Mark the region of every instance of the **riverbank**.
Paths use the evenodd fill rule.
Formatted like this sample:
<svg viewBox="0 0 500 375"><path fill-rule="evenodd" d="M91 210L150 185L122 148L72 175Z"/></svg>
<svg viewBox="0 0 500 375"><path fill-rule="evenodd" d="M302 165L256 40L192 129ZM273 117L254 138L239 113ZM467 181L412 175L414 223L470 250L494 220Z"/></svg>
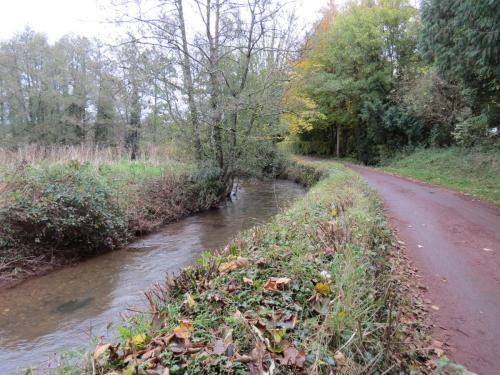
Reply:
<svg viewBox="0 0 500 375"><path fill-rule="evenodd" d="M143 372L147 369L157 374L204 373L328 373L360 374L389 371L396 372L417 368L425 371L431 348L423 349L427 330L423 323L424 307L415 299L418 293L410 289L404 276L413 273L401 258L377 197L358 176L335 163L326 161L309 164L326 176L289 209L269 223L242 234L217 255L204 254L197 264L183 270L177 278L171 278L147 293L151 307L149 312L136 315L119 329L119 337L111 344L101 342L76 371L83 373L106 372L129 374Z"/></svg>
<svg viewBox="0 0 500 375"><path fill-rule="evenodd" d="M207 169L203 170L189 163L169 159L158 161L150 159L131 161L123 157L115 160L91 161L64 160L59 162L51 160L32 163L23 162L5 166L0 172L0 288L12 286L30 277L46 273L54 269L122 246L138 236L152 232L162 225L218 204L217 183Z"/></svg>
<svg viewBox="0 0 500 375"><path fill-rule="evenodd" d="M176 160L164 155L148 156L134 162L120 154L114 154L108 150L90 150L83 148L74 150L32 151L8 157L0 153L2 164L0 171L0 289L14 286L29 278L42 275L61 267L73 264L90 257L122 247L136 238L155 231L162 226L198 212L219 206L221 188L218 170L210 165L196 165L190 162ZM314 169L287 162L278 156L270 172L244 170L239 174L266 178L275 177L292 180L308 188L321 177Z"/></svg>
<svg viewBox="0 0 500 375"><path fill-rule="evenodd" d="M389 172L442 186L468 194L485 201L500 204L500 154L497 150L469 149L456 147L440 148L420 149L413 153L401 155L388 162L382 169Z"/></svg>

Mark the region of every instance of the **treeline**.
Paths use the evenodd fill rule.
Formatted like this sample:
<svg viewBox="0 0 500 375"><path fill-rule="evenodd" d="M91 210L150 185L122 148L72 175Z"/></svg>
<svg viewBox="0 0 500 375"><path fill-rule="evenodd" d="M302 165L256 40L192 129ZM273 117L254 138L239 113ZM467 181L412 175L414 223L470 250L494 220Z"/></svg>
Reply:
<svg viewBox="0 0 500 375"><path fill-rule="evenodd" d="M144 98L153 94L148 84L146 72L151 61L148 51L140 51L129 44L116 48L103 47L98 41L93 41L84 37L69 35L62 38L53 44L48 43L46 35L27 29L9 40L0 44L0 134L2 138L1 145L9 147L24 143L35 143L45 145L69 145L87 143L106 146L116 146L126 144L133 147L145 104Z"/></svg>
<svg viewBox="0 0 500 375"><path fill-rule="evenodd" d="M284 117L289 133L286 144L303 153L334 154L341 156L354 156L366 164L374 164L392 156L395 152L417 146L445 146L456 144L468 147L480 144L498 145L498 125L500 118L500 2L487 0L427 0L422 2L421 9L414 8L408 0L363 0L351 2L339 12L333 3L308 38L301 58L297 61L285 94L286 113Z"/></svg>
<svg viewBox="0 0 500 375"><path fill-rule="evenodd" d="M235 172L259 164L258 168L272 168L269 164L274 158L273 144L279 136L282 95L290 60L296 59L300 47L295 34L296 20L289 7L273 0L230 1L218 0L164 0L159 7L148 7L137 1L123 1L116 7L117 24L125 27L125 37L114 47L102 47L99 42L73 36L63 38L52 45L48 43L45 36L28 30L0 45L0 130L4 146L14 147L21 143L61 144L124 145L130 149L132 158L139 154L141 145L147 141L173 144L201 164L210 165L210 173L218 174L229 192Z"/></svg>

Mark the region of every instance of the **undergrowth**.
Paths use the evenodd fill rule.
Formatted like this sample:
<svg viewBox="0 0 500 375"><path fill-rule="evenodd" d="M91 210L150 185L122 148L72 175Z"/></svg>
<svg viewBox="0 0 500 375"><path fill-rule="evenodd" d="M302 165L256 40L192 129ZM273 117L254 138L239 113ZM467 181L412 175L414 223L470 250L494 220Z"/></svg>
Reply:
<svg viewBox="0 0 500 375"><path fill-rule="evenodd" d="M170 277L146 293L150 306L149 313L133 315L118 331L118 336L113 343L100 342L79 366L65 367L67 373L125 374L332 374L408 373L422 366L415 354L415 336L410 339L400 323L402 315L406 314L405 299L398 292L391 267L392 235L385 220L379 200L355 174L332 162L317 162L304 168L325 177L302 198L268 224L257 227L240 235L220 253L204 253L197 263L182 270L177 277ZM420 328L416 325L411 328L412 335L418 336ZM414 346L411 351L406 341L412 341Z"/></svg>
<svg viewBox="0 0 500 375"><path fill-rule="evenodd" d="M47 269L47 264L58 265L122 246L139 234L149 233L162 225L201 210L209 208L218 204L220 187L218 171L213 168L198 168L190 164L169 160L162 164L145 161L123 160L101 163L72 161L56 163L15 164L0 173L0 286L10 285L36 272L41 264Z"/></svg>
<svg viewBox="0 0 500 375"><path fill-rule="evenodd" d="M433 148L429 149L420 149L413 153L405 155L400 155L388 163L382 169L409 177L440 185L460 191L494 203L500 204L500 154L497 149L487 150L479 148L473 148L469 149L457 147L452 147L444 149Z"/></svg>

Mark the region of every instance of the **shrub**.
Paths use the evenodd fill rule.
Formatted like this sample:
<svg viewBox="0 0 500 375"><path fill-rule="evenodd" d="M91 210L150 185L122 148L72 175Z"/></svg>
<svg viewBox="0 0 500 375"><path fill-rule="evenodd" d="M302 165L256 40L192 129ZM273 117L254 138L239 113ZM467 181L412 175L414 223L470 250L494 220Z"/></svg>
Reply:
<svg viewBox="0 0 500 375"><path fill-rule="evenodd" d="M482 143L487 138L489 125L488 120L488 116L485 114L481 114L481 115L468 118L458 123L455 128L453 135L457 143L462 146L469 147Z"/></svg>
<svg viewBox="0 0 500 375"><path fill-rule="evenodd" d="M139 235L151 232L159 226L179 219L193 213L213 207L220 201L220 193L221 189L220 174L214 169L206 168L191 176L183 175L179 176L167 175L161 178L147 183L134 199L127 216L128 216L129 230L134 234Z"/></svg>
<svg viewBox="0 0 500 375"><path fill-rule="evenodd" d="M74 248L91 252L101 249L113 248L125 242L127 237L125 215L115 202L112 192L104 180L93 174L91 169L87 164L82 165L77 162L70 162L68 165L42 169L24 168L15 176L10 176L10 188L5 197L0 208L0 221L3 227L1 237L13 238L16 242L37 247L65 249Z"/></svg>

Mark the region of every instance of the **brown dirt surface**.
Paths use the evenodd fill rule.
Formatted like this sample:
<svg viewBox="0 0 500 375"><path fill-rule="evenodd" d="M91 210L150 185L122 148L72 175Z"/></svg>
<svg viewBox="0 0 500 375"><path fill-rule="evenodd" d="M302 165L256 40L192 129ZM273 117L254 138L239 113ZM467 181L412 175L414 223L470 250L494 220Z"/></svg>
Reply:
<svg viewBox="0 0 500 375"><path fill-rule="evenodd" d="M407 256L418 269L422 285L434 325L433 336L446 344L442 347L450 359L465 366L468 370L483 375L495 375L500 373L500 209L477 201L456 192L364 167L351 165L352 169L362 175L379 194L384 202L388 216L406 250Z"/></svg>

